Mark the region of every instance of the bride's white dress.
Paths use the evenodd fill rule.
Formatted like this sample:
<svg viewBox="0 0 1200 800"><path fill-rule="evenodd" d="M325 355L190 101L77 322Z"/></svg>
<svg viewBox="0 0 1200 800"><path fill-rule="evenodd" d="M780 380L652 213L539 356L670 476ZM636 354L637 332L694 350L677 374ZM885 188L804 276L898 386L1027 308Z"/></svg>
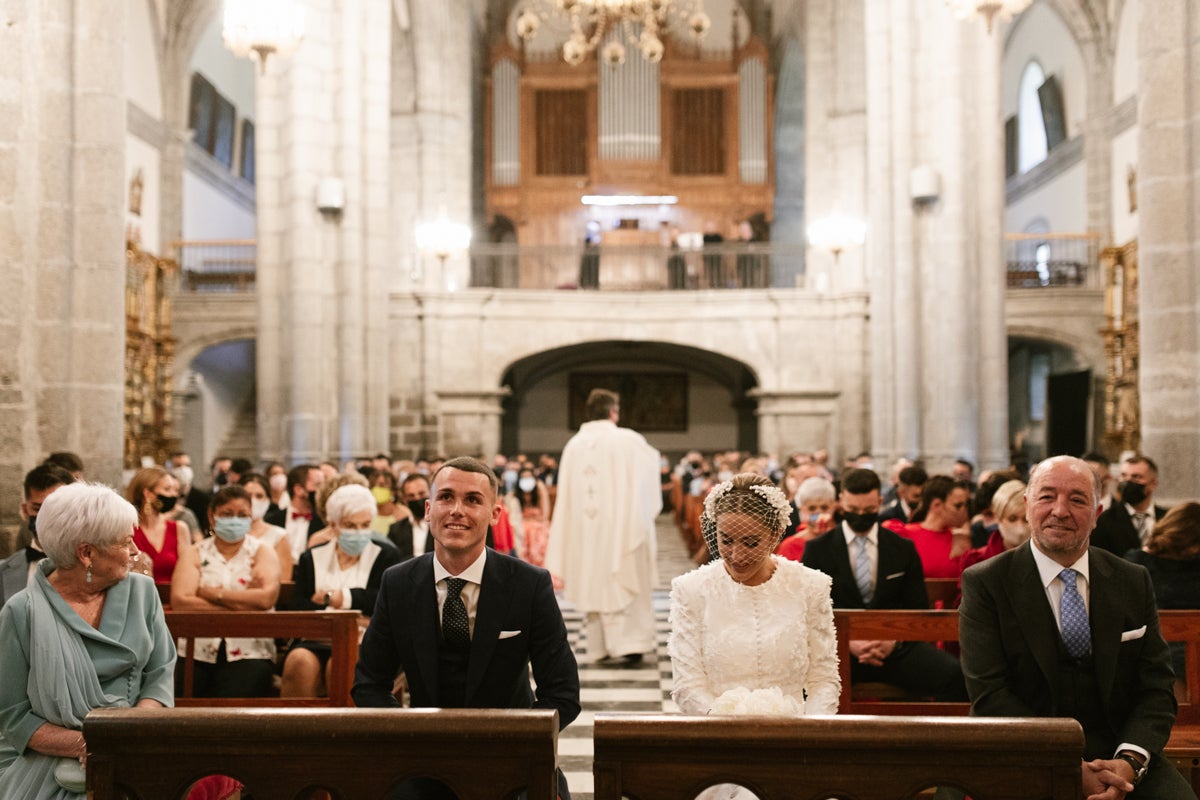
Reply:
<svg viewBox="0 0 1200 800"><path fill-rule="evenodd" d="M795 700L803 715L834 714L837 710L840 685L829 576L793 561L774 556L776 570L769 580L757 586L745 586L731 579L719 560L674 579L671 590L669 651L673 670L673 699L684 714L707 714L721 694L740 687L755 690L777 687L787 696ZM732 791L735 787L715 787L701 797L754 797L748 791Z"/></svg>

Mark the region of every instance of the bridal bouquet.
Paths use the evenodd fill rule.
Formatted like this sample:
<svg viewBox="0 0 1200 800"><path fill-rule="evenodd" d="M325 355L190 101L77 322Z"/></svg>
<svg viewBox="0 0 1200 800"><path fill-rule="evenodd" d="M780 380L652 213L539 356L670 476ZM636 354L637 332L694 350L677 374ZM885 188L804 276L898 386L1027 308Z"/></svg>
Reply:
<svg viewBox="0 0 1200 800"><path fill-rule="evenodd" d="M803 704L792 697L784 694L778 686L752 690L743 687L736 687L725 692L714 701L709 713L713 715L772 716L799 717L804 714Z"/></svg>

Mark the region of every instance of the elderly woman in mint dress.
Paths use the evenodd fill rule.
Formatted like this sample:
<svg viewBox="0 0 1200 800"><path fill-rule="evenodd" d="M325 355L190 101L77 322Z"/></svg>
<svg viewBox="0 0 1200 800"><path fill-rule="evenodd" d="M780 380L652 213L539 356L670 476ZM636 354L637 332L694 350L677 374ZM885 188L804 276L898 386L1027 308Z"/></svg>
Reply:
<svg viewBox="0 0 1200 800"><path fill-rule="evenodd" d="M130 573L131 562L139 555L132 536L139 517L134 507L106 486L78 483L60 488L48 497L38 513L38 538L49 557L39 564L33 582L0 609L0 769L0 798L65 800L84 797L82 760L87 749L81 731L83 718L95 707L160 707L174 705L173 677L176 654L152 578Z"/></svg>

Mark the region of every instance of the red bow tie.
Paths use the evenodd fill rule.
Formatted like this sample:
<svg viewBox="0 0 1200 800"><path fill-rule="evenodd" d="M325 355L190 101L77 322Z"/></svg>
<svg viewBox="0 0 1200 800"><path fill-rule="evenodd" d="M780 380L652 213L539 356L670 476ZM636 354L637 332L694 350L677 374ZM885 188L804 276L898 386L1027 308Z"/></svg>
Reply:
<svg viewBox="0 0 1200 800"><path fill-rule="evenodd" d="M312 513L303 513L294 511L290 514L292 519L303 519L311 521L312 517Z"/></svg>

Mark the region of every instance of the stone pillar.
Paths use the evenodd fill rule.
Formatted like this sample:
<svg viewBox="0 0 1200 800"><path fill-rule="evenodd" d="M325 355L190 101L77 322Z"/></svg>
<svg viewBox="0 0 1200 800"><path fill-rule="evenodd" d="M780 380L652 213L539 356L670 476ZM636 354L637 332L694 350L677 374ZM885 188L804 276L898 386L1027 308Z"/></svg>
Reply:
<svg viewBox="0 0 1200 800"><path fill-rule="evenodd" d="M368 0L347 6L327 0L308 4L305 41L289 59L272 59L258 82L257 185L259 240L257 290L259 307L258 370L258 417L261 457L297 462L329 457L339 459L387 449L387 311L386 288L388 217L388 172L380 166L388 161L388 113L391 4L385 0ZM317 209L317 185L328 177L343 181L346 205L341 213L323 213Z"/></svg>
<svg viewBox="0 0 1200 800"><path fill-rule="evenodd" d="M872 451L880 464L901 456L922 456L933 470L947 469L956 457L970 458L984 468L1007 464L1006 350L1001 235L1003 201L1002 132L999 116L999 34L988 34L981 21L958 22L940 0L898 0L874 3L866 16L867 54L867 192L868 212L867 277L871 290ZM931 168L940 178L940 196L934 202L914 203L909 193L913 168Z"/></svg>
<svg viewBox="0 0 1200 800"><path fill-rule="evenodd" d="M14 524L23 475L51 450L71 450L83 457L89 478L118 485L120 481L123 443L125 301L124 214L125 91L123 82L125 5L122 1L65 0L53 3L6 3L0 42L0 170L0 306L0 337L7 345L0 350L0 495L0 524Z"/></svg>
<svg viewBox="0 0 1200 800"><path fill-rule="evenodd" d="M1139 214L1139 293L1140 357L1139 390L1141 398L1143 450L1159 464L1160 496L1171 501L1200 498L1200 424L1200 290L1195 279L1200 272L1200 8L1191 0L1140 0L1138 103L1139 147L1138 182Z"/></svg>

